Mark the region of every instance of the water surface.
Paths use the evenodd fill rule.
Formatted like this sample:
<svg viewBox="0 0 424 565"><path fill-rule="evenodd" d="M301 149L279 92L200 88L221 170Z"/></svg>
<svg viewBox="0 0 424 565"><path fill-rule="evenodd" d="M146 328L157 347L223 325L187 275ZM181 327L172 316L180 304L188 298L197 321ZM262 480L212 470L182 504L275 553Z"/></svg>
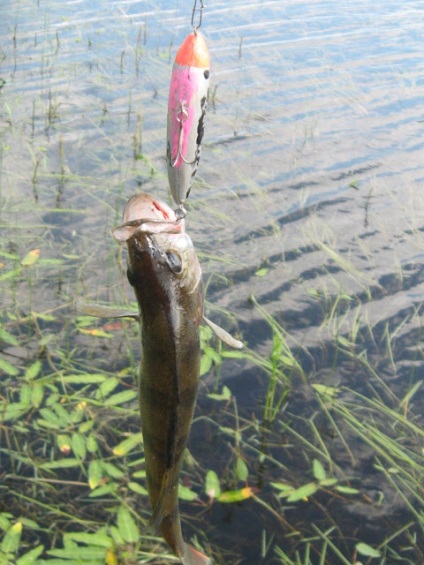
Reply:
<svg viewBox="0 0 424 565"><path fill-rule="evenodd" d="M207 284L211 318L219 319L219 308L229 309L247 345L261 356L270 353L271 331L262 313L252 306L252 295L290 334L289 342L307 377L307 383L297 379L269 438L248 437L264 445L288 471L271 465L260 468L251 453L244 454L250 466L250 481L264 487L264 499L280 512L268 482L290 480L298 473L310 481L310 461L295 449L296 440L282 430L287 426L309 435L308 419L316 416L319 429L329 427L310 386L314 383L345 387L370 397L376 390L393 404L422 380L421 309L424 269L423 120L424 66L422 55L424 8L420 1L339 1L211 1L205 10L202 30L208 41L212 62L212 89L201 161L189 203L188 229L200 254ZM190 30L191 4L178 1L4 1L0 10L0 206L2 265L2 313L58 310L66 324L76 300L133 301L132 293L119 274L116 248L109 235L128 197L140 189L169 200L165 164L166 109L170 74L176 48ZM340 476L348 476L365 495L351 503L325 499L286 510L297 529L309 533L312 522L324 529L344 522L342 550L350 561L355 541L378 544L415 517L406 503L376 468L374 450L346 429L354 464L327 429L328 448L340 468ZM215 546L233 563L273 563L275 544L292 552L295 545L278 520L251 500L237 506L215 505L200 523ZM210 415L218 424L233 423L231 408L220 411L204 396L213 386L215 375L206 376L190 447L206 469L226 470L225 440L202 415ZM223 365L221 377L235 396L242 419L261 418L266 379L259 369L230 360ZM104 358L89 337L69 332L70 347L90 352L94 372L127 365L127 360L111 352ZM32 248L40 248L39 266L12 284L6 274L16 268L6 253L17 253L22 258ZM354 341L353 349L375 367L380 380L374 384L368 370L350 360L342 338ZM24 366L34 357L35 344L16 349L4 347L4 355ZM422 426L423 388L414 395L411 408ZM405 563L419 562L419 549L405 549ZM217 440L217 451L211 454L204 440ZM422 531L417 525L418 546L423 552ZM271 549L261 558L264 536Z"/></svg>

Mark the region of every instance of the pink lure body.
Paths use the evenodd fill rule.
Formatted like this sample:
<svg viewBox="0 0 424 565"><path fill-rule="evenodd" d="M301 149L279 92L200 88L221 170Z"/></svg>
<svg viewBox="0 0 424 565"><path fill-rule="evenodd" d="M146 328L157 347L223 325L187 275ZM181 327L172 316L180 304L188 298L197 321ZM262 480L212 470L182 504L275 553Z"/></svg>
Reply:
<svg viewBox="0 0 424 565"><path fill-rule="evenodd" d="M209 84L210 64L209 55L205 40L200 32L196 31L188 35L178 50L172 72L168 106L167 133L167 159L168 175L171 193L176 204L182 206L190 192L192 181L197 169L204 129L204 122Z"/></svg>

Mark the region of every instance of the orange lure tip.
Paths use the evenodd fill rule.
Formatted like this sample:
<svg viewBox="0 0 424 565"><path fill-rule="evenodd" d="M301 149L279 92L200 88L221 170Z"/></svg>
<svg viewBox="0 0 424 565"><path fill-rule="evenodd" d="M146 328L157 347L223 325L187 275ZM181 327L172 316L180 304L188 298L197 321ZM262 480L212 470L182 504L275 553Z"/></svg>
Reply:
<svg viewBox="0 0 424 565"><path fill-rule="evenodd" d="M182 43L178 51L174 62L181 66L189 66L201 68L209 68L210 64L210 59L208 50L205 39L201 33L198 31L189 34Z"/></svg>

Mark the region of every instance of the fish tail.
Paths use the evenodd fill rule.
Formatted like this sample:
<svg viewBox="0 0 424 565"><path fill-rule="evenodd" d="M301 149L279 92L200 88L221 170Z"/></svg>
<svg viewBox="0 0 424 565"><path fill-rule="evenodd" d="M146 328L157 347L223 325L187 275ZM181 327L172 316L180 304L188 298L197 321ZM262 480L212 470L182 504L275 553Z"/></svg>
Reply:
<svg viewBox="0 0 424 565"><path fill-rule="evenodd" d="M181 560L184 565L210 565L212 560L198 550L186 543L184 543L184 557L179 556Z"/></svg>

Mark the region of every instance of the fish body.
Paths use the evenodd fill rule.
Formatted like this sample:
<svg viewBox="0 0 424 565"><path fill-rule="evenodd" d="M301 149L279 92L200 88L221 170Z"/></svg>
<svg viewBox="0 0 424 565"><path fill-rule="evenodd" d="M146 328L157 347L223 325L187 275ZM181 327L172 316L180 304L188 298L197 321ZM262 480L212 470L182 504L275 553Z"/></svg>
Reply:
<svg viewBox="0 0 424 565"><path fill-rule="evenodd" d="M153 513L152 522L158 526L170 547L184 565L206 565L210 563L210 559L184 542L182 536L178 502L179 477L196 401L201 355L198 328L203 316L203 286L199 261L190 238L185 232L183 219L179 219L171 208L145 194L139 194L129 200L124 212L124 224L113 231L114 239L126 243L128 248L128 278L134 289L139 307L142 337L142 355L140 375L140 406L146 467L147 485Z"/></svg>
<svg viewBox="0 0 424 565"><path fill-rule="evenodd" d="M204 123L209 85L210 67L210 60L206 42L200 31L196 30L191 33L185 38L176 55L171 78L168 106L167 127L167 162L168 176L171 193L176 204L182 207L189 194L193 178L196 173L200 156L201 144L204 132Z"/></svg>

